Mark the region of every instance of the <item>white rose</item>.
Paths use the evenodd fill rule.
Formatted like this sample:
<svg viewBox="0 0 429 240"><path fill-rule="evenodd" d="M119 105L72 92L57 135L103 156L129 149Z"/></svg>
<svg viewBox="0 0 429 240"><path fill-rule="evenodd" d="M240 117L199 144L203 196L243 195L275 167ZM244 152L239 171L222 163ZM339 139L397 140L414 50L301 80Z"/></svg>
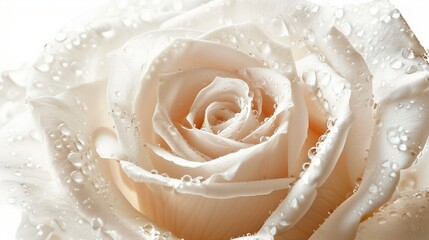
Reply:
<svg viewBox="0 0 429 240"><path fill-rule="evenodd" d="M3 74L0 113L1 129L0 156L9 158L2 169L5 186L14 188L10 196L26 211L18 237L28 238L127 239L228 239L245 235L250 239L341 239L406 238L412 228L412 238L419 239L428 234L428 187L425 141L428 137L429 99L428 69L425 52L396 9L385 1L334 8L300 0L280 1L207 1L119 1L106 6L75 24L63 29L45 49L32 68ZM32 116L23 100L29 103Z"/></svg>

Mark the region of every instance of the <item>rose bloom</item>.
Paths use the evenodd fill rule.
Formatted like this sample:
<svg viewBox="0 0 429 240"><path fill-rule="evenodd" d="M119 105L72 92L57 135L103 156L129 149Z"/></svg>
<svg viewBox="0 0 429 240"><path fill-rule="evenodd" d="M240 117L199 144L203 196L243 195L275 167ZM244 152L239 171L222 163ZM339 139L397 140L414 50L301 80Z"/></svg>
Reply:
<svg viewBox="0 0 429 240"><path fill-rule="evenodd" d="M426 53L398 11L388 2L383 0L336 8L300 0L130 1L109 3L61 30L30 67L3 73L0 83L0 148L3 197L23 210L23 219L16 238L29 239L404 239L427 239L429 235L429 170L426 141L429 133L429 71Z"/></svg>

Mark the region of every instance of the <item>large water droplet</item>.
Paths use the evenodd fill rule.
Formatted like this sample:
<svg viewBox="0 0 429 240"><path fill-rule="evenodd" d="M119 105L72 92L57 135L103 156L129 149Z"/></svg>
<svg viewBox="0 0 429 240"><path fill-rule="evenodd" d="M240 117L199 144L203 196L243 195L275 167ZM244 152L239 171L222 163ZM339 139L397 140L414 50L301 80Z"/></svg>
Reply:
<svg viewBox="0 0 429 240"><path fill-rule="evenodd" d="M70 136L71 132L68 126L66 125L68 124L62 123L58 125L58 129L61 133L62 135L66 136Z"/></svg>
<svg viewBox="0 0 429 240"><path fill-rule="evenodd" d="M419 69L419 67L415 65L410 65L405 69L405 73L410 74L417 72Z"/></svg>
<svg viewBox="0 0 429 240"><path fill-rule="evenodd" d="M410 49L406 49L402 52L402 56L407 59L414 59L415 56L413 51Z"/></svg>
<svg viewBox="0 0 429 240"><path fill-rule="evenodd" d="M70 152L67 158L69 162L73 164L73 165L77 167L81 167L83 164L83 160L81 154L76 152Z"/></svg>

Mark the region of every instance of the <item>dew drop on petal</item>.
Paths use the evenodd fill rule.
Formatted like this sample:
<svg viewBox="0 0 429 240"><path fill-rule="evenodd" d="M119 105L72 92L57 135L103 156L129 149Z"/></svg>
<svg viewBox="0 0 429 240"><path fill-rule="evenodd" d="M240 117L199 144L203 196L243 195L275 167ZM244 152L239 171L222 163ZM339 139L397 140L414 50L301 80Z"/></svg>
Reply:
<svg viewBox="0 0 429 240"><path fill-rule="evenodd" d="M181 181L186 182L184 183L188 183L192 182L192 177L189 175L185 175L181 177Z"/></svg>
<svg viewBox="0 0 429 240"><path fill-rule="evenodd" d="M79 167L83 165L83 160L81 154L80 154L76 152L71 152L69 153L67 158L69 162L73 164L74 166Z"/></svg>
<svg viewBox="0 0 429 240"><path fill-rule="evenodd" d="M274 226L272 226L269 231L270 234L274 236L274 234L275 236L277 232L277 228Z"/></svg>
<svg viewBox="0 0 429 240"><path fill-rule="evenodd" d="M268 141L270 137L268 136L262 136L262 138L261 136L259 140L260 142L261 143Z"/></svg>
<svg viewBox="0 0 429 240"><path fill-rule="evenodd" d="M271 49L269 45L266 41L262 41L258 43L257 47L258 51L262 54L267 54L271 52Z"/></svg>
<svg viewBox="0 0 429 240"><path fill-rule="evenodd" d="M407 74L411 74L416 72L420 69L415 65L411 65L409 66L405 69L405 73Z"/></svg>
<svg viewBox="0 0 429 240"><path fill-rule="evenodd" d="M91 227L95 230L97 231L101 229L102 228L104 223L103 223L102 219L98 217L98 218L93 219L91 222Z"/></svg>
<svg viewBox="0 0 429 240"><path fill-rule="evenodd" d="M394 210L391 210L389 213L389 214L391 217L395 217L398 216L398 212Z"/></svg>
<svg viewBox="0 0 429 240"><path fill-rule="evenodd" d="M71 172L70 176L72 180L76 183L82 183L84 180L83 174L79 171L74 171L72 172Z"/></svg>
<svg viewBox="0 0 429 240"><path fill-rule="evenodd" d="M401 151L406 151L408 148L406 144L404 143L402 143L398 145L398 149Z"/></svg>
<svg viewBox="0 0 429 240"><path fill-rule="evenodd" d="M411 213L407 212L406 212L404 213L403 213L401 217L403 221L404 220L405 221L411 219Z"/></svg>
<svg viewBox="0 0 429 240"><path fill-rule="evenodd" d="M290 225L286 220L282 219L279 221L279 225L283 227L286 227Z"/></svg>
<svg viewBox="0 0 429 240"><path fill-rule="evenodd" d="M62 123L58 125L58 129L61 133L62 135L66 136L70 136L71 132L69 128L65 123Z"/></svg>
<svg viewBox="0 0 429 240"><path fill-rule="evenodd" d="M415 56L413 51L410 49L406 49L402 52L402 56L406 59L414 59Z"/></svg>
<svg viewBox="0 0 429 240"><path fill-rule="evenodd" d="M309 149L308 154L308 158L311 159L312 159L316 156L317 152L317 148L315 147L313 147Z"/></svg>
<svg viewBox="0 0 429 240"><path fill-rule="evenodd" d="M302 75L302 78L307 84L311 86L315 86L316 85L316 81L317 79L315 71L311 70L306 72L305 71Z"/></svg>
<svg viewBox="0 0 429 240"><path fill-rule="evenodd" d="M150 235L152 235L154 233L155 229L153 225L149 223L147 225L146 223L143 227L144 232L145 232Z"/></svg>
<svg viewBox="0 0 429 240"><path fill-rule="evenodd" d="M56 35L55 40L59 42L64 42L62 41L66 40L68 35L67 34L63 32L60 32Z"/></svg>
<svg viewBox="0 0 429 240"><path fill-rule="evenodd" d="M378 189L379 188L375 185L373 183L369 188L369 192L370 194L374 194L377 193Z"/></svg>
<svg viewBox="0 0 429 240"><path fill-rule="evenodd" d="M308 41L312 43L316 42L315 41L315 34L313 30L311 29L308 29L304 30L304 40Z"/></svg>
<svg viewBox="0 0 429 240"><path fill-rule="evenodd" d="M377 219L377 223L380 224L385 224L386 223L386 219L382 217L381 217Z"/></svg>
<svg viewBox="0 0 429 240"><path fill-rule="evenodd" d="M289 203L289 204L291 207L296 209L297 207L298 209L298 200L296 198L292 198Z"/></svg>

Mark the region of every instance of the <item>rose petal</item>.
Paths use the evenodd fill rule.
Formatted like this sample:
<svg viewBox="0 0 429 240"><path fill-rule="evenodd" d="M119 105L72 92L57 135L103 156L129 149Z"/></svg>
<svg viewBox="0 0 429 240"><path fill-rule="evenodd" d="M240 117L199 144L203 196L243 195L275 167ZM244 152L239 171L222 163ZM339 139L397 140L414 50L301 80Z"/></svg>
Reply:
<svg viewBox="0 0 429 240"><path fill-rule="evenodd" d="M268 215L269 210L276 206L278 202L286 193L283 189L294 179L277 179L261 181L228 183L222 183L200 182L196 179L189 178L181 180L173 179L150 173L129 162L121 161L122 169L112 166L115 172L115 181L126 182L117 185L130 187L130 192L139 196L137 202L132 201L135 207L177 235L182 237L200 239L224 239L242 235L257 230Z"/></svg>
<svg viewBox="0 0 429 240"><path fill-rule="evenodd" d="M360 13L375 12L374 16L366 14L358 16L363 20L356 23L356 29L361 29L365 32L377 32L380 36L387 37L391 36L394 41L387 45L380 42L377 36L367 34L360 37L354 34L347 38L353 45L361 47L360 51L367 62L372 64L367 65L374 76L373 85L374 100L378 105L375 117L378 124L374 131L366 168L361 186L358 192L341 205L317 232L314 236L328 236L335 232L335 236L341 236L345 238L352 238L362 215L366 215L385 202L391 197L398 181L399 170L408 167L414 160L427 138L428 134L426 124L428 116L428 109L416 107L402 109L397 107L412 102L419 106L428 100L427 70L410 74L402 66L405 62L407 65L418 64L418 59L400 59L405 49L410 48L417 54L422 54L424 50L418 43L414 36L405 33L410 29L405 25L403 20L389 3L382 1L378 1L362 6L354 11L350 10L345 15L350 19L356 17ZM395 18L390 17L387 21L381 20L388 14L395 14ZM406 135L407 140L403 140L399 135ZM372 24L361 24L370 22Z"/></svg>
<svg viewBox="0 0 429 240"><path fill-rule="evenodd" d="M359 224L359 228L356 237L357 240L366 239L425 239L429 234L429 230L427 227L429 223L429 192L423 190L405 195L393 202L388 203L387 205L378 211L372 216Z"/></svg>

